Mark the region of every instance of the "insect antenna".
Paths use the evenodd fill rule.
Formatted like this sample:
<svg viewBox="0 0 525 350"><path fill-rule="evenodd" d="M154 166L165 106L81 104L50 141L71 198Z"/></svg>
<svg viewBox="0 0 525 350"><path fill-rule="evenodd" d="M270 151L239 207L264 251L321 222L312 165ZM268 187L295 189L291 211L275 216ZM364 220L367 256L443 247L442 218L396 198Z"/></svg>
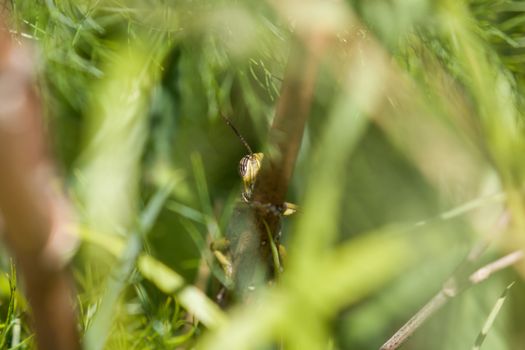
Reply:
<svg viewBox="0 0 525 350"><path fill-rule="evenodd" d="M251 148L247 142L244 138L236 128L233 124L231 120L222 113L220 113L221 116L226 123L226 124L230 126L230 127L241 141L247 149L249 152L249 154L253 154L253 152Z"/></svg>

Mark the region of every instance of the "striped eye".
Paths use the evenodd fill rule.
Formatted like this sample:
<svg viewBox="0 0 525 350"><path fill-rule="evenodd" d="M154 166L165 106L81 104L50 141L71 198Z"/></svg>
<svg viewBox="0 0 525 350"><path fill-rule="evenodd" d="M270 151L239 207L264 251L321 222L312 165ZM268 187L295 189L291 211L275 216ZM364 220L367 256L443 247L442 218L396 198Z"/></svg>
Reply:
<svg viewBox="0 0 525 350"><path fill-rule="evenodd" d="M244 191L242 195L243 199L247 202L251 200L253 190L255 183L256 177L259 171L263 157L263 153L254 153L246 156L242 158L239 164L239 173L243 181L244 187Z"/></svg>
<svg viewBox="0 0 525 350"><path fill-rule="evenodd" d="M247 155L240 160L239 164L239 168L238 170L241 177L242 178L244 178L248 171L248 167L250 162L251 156L252 155Z"/></svg>
<svg viewBox="0 0 525 350"><path fill-rule="evenodd" d="M253 154L249 154L242 158L239 164L239 173L241 177L245 183L252 183L255 179L261 166L261 162L263 158L263 153L255 153Z"/></svg>

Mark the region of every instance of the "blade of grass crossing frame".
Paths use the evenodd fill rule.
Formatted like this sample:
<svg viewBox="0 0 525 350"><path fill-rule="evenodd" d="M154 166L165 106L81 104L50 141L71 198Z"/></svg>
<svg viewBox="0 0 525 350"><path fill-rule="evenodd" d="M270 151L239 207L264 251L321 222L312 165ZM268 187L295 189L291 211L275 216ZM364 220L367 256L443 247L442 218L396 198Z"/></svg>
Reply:
<svg viewBox="0 0 525 350"><path fill-rule="evenodd" d="M211 251L207 245L198 229L192 223L188 221L182 220L181 222L201 253L201 256L206 262L214 276L224 285L229 285L230 282L227 279L223 270L213 263L215 259Z"/></svg>
<svg viewBox="0 0 525 350"><path fill-rule="evenodd" d="M192 286L186 286L183 278L177 273L148 254L143 253L138 256L137 267L142 276L152 282L158 289L167 294L175 294L181 305L194 314L197 319L209 328L214 328L226 321L226 317L214 302L210 300L199 290ZM97 245L116 257L120 259L123 255L125 247L122 238L117 236L107 239L109 235L83 228L79 232L84 241Z"/></svg>
<svg viewBox="0 0 525 350"><path fill-rule="evenodd" d="M264 223L266 229L267 233L267 234L270 244L273 262L275 276L279 277L281 273L282 265L279 257L279 253L277 245L276 245L272 235L269 227L265 220Z"/></svg>
<svg viewBox="0 0 525 350"><path fill-rule="evenodd" d="M174 212L183 217L202 224L206 224L206 219L204 215L199 211L175 201L171 200L166 204L166 208Z"/></svg>
<svg viewBox="0 0 525 350"><path fill-rule="evenodd" d="M127 279L133 270L142 249L142 240L152 227L173 188L175 183L172 182L159 189L147 205L142 214L136 231L131 233L118 263L113 272L110 274L106 290L102 298L92 323L86 332L85 339L85 348L88 350L99 350L103 349L111 328L111 324L114 314L114 308L118 301L119 296L127 285Z"/></svg>
<svg viewBox="0 0 525 350"><path fill-rule="evenodd" d="M367 127L368 121L364 115L359 112L355 104L344 94L339 100L331 114L322 138L321 146L317 150L308 182L317 184L308 188L302 207L303 214L297 223L296 232L300 233L293 241L294 250L302 252L294 256L303 262L310 263L314 257L329 247L337 235L337 218L340 212L339 202L343 194L334 183L334 179L344 174L345 161L359 142ZM290 255L290 265L295 264L294 258Z"/></svg>
<svg viewBox="0 0 525 350"><path fill-rule="evenodd" d="M207 229L213 240L221 236L219 227L214 215L211 203L205 175L204 166L200 154L194 153L191 156L191 161L196 183L198 195L204 214Z"/></svg>
<svg viewBox="0 0 525 350"><path fill-rule="evenodd" d="M175 185L173 181L172 181L167 184L158 190L150 201L140 217L140 234L143 235L147 234L152 228L157 218L165 203L172 191Z"/></svg>
<svg viewBox="0 0 525 350"><path fill-rule="evenodd" d="M489 331L492 327L496 318L502 307L505 301L510 290L515 282L513 282L507 286L493 307L483 326L481 331L478 336L472 349L473 350L479 350L485 339Z"/></svg>

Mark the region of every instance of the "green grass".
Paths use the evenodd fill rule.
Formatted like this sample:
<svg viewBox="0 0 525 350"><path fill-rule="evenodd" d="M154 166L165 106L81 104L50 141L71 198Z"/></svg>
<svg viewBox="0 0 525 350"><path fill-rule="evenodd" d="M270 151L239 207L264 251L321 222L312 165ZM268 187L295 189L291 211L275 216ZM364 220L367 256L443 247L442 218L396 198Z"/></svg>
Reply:
<svg viewBox="0 0 525 350"><path fill-rule="evenodd" d="M26 303L18 290L16 270L14 265L11 261L10 266L10 271L0 278L0 283L2 287L2 299L5 303L0 304L2 312L2 318L0 322L0 348L5 349L28 349L32 348L33 342L33 337L30 330L25 323L27 320L26 316L27 308Z"/></svg>
<svg viewBox="0 0 525 350"><path fill-rule="evenodd" d="M433 295L475 244L490 236L502 211L510 215L510 223L477 263L478 267L523 246L525 176L523 118L525 70L525 5L521 1L455 0L346 1L328 5L322 3L239 1L186 1L50 0L35 2L11 0L11 29L36 49L39 55L38 82L57 163L77 213L81 246L71 264L77 287L79 326L85 349L273 349L366 349L378 348ZM289 253L280 280L257 291L254 302L222 310L214 302L224 276L208 249L211 238L222 237L242 189L236 166L246 150L219 116L219 109L228 115L255 151L267 151L266 135L275 111L290 49L305 25L314 29L316 23L330 23L325 30L335 30L330 51L322 58L310 116L288 196L301 207L298 214L284 220L282 239ZM462 349L472 347L503 288L516 281L482 343L484 349L519 349L523 341L523 269L508 269L462 294L430 319L408 342L406 349ZM0 278L0 349L35 349L23 288L4 253L0 266L5 275ZM197 281L207 267L209 279Z"/></svg>

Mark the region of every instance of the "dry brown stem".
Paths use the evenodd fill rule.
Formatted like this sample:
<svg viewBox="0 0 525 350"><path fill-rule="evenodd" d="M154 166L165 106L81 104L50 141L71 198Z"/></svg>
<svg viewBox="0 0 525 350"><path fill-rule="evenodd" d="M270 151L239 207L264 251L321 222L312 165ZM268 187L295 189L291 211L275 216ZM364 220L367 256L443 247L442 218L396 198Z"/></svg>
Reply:
<svg viewBox="0 0 525 350"><path fill-rule="evenodd" d="M500 258L472 272L472 266L480 257L487 248L490 242L493 238L507 227L508 221L508 213L504 212L496 224L495 230L484 240L473 246L466 258L443 284L442 289L435 295L420 309L386 342L382 345L381 350L393 350L398 348L430 317L442 307L450 300L456 297L472 286L476 285L487 279L493 274L501 270L511 266L522 260L524 255L522 251L515 251Z"/></svg>
<svg viewBox="0 0 525 350"><path fill-rule="evenodd" d="M32 70L34 66L31 56L23 47L13 43L0 19L0 40L0 206L5 234L5 239L14 254L25 284L26 293L30 302L38 346L41 350L72 350L80 348L77 332L77 324L74 309L71 280L65 265L65 256L74 246L77 241L65 232L71 218L67 201L57 188L52 163L48 154L45 130L43 123L40 102L34 87Z"/></svg>
<svg viewBox="0 0 525 350"><path fill-rule="evenodd" d="M269 132L269 138L267 150L253 193L253 202L264 205L272 205L278 207L284 203L300 146L313 95L320 58L325 48L326 40L322 34L313 31L304 35L302 40L294 40L281 90L281 94L277 105L275 118ZM233 279L238 293L244 298L249 290L253 289L261 275L261 270L272 271L271 249L269 239L269 234L277 241L282 217L263 207L247 205L241 202L234 212L227 235L231 243L230 251L233 267Z"/></svg>

